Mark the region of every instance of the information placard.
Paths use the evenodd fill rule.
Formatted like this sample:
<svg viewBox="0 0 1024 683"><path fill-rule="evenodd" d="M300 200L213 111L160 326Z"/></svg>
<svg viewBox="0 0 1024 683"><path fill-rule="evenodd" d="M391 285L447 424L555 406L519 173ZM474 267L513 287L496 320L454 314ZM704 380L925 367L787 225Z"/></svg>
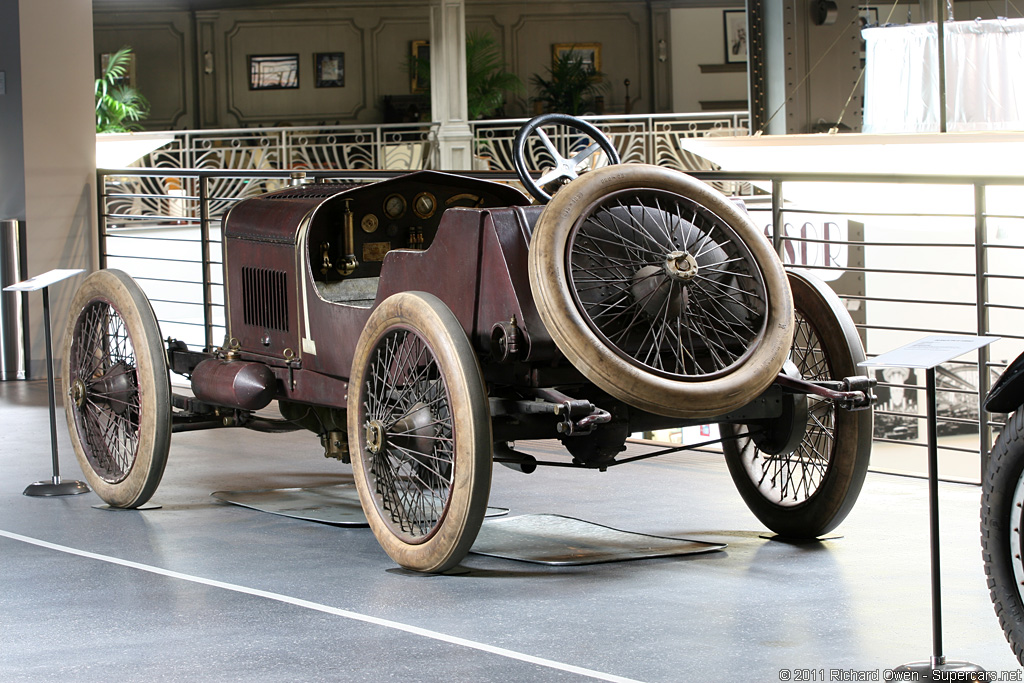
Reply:
<svg viewBox="0 0 1024 683"><path fill-rule="evenodd" d="M23 292L29 292L39 290L77 274L84 272L84 269L55 269L20 282L4 287L2 291Z"/></svg>
<svg viewBox="0 0 1024 683"><path fill-rule="evenodd" d="M931 368L997 341L1001 337L993 337L962 335L931 335L858 364L863 367L901 367L926 369Z"/></svg>

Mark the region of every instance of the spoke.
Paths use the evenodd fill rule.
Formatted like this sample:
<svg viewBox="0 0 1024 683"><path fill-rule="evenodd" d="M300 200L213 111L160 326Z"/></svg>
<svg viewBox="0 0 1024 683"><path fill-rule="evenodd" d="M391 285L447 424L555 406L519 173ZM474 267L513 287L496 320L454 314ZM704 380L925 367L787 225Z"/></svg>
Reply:
<svg viewBox="0 0 1024 683"><path fill-rule="evenodd" d="M570 160L574 168L576 168L592 155L600 149L600 143L594 142L579 152Z"/></svg>
<svg viewBox="0 0 1024 683"><path fill-rule="evenodd" d="M384 513L400 532L416 537L428 535L440 521L454 482L454 443L450 405L441 370L425 339L408 330L395 330L380 340L368 366L365 406L367 421L376 421L384 431L387 447L371 458L370 470L375 482L374 489ZM410 424L399 430L394 430L395 424L410 418Z"/></svg>
<svg viewBox="0 0 1024 683"><path fill-rule="evenodd" d="M648 209L645 204L639 203L634 207L626 207L621 199L618 202L618 206L630 219L631 227L649 241L658 246L662 254L668 251L667 247L671 244L671 238L668 236L668 244L660 242L647 228L644 221L638 220L631 210L633 208L639 208L642 216L646 216Z"/></svg>
<svg viewBox="0 0 1024 683"><path fill-rule="evenodd" d="M536 181L537 185L542 187L560 178L568 178L571 180L579 176L574 176L568 173L563 169L557 166L556 167L544 174Z"/></svg>
<svg viewBox="0 0 1024 683"><path fill-rule="evenodd" d="M619 237L625 245L630 245L639 250L646 251L660 257L665 253L665 245L658 242L638 224L635 217L629 209L620 202L614 207L601 207L597 213L589 219ZM631 235L635 235L654 245L653 251L649 245L645 246L635 242L622 232L623 229L628 230ZM628 217L628 222L612 211L612 208L617 208ZM611 219L611 225L605 224L602 219L603 215Z"/></svg>
<svg viewBox="0 0 1024 683"><path fill-rule="evenodd" d="M395 424L413 413L425 408L428 409L441 405L446 405L447 397L443 395L425 401L417 400L411 405L407 406L399 413L393 413L387 416L386 420L382 422L386 429L390 430Z"/></svg>
<svg viewBox="0 0 1024 683"><path fill-rule="evenodd" d="M646 265L657 263L658 254L654 252L655 258L650 260L640 260L638 256L628 256L624 258L612 255L602 248L602 243L623 249L629 252L629 246L588 233L583 235L584 239L579 241L575 247L576 251L572 254L573 258L588 256L593 259L609 262L616 266L627 269L635 269L639 264Z"/></svg>
<svg viewBox="0 0 1024 683"><path fill-rule="evenodd" d="M611 202L599 206L574 229L569 257L570 283L588 323L621 352L641 366L682 375L724 371L745 355L748 345L755 342L765 321L763 287L757 266L729 226L709 214L691 200L655 190L643 190L634 195L619 194ZM709 263L701 264L696 278L684 284L664 271L665 258L671 250L682 250ZM653 265L657 268L645 277L637 277L640 270ZM644 281L652 284L637 288Z"/></svg>
<svg viewBox="0 0 1024 683"><path fill-rule="evenodd" d="M590 232L584 233L587 238L595 242L602 242L627 249L627 251L631 248L636 251L637 256L634 260L634 264L639 261L645 265L659 262L664 256L664 250L660 249L654 250L647 246L642 245L621 235L618 231L613 231L610 227L598 222L593 218L589 219L605 230L619 237L621 241L614 241L610 239L599 237ZM653 255L654 259L649 261L639 259L639 253L644 253ZM619 220L613 216L614 220Z"/></svg>
<svg viewBox="0 0 1024 683"><path fill-rule="evenodd" d="M137 456L139 441L138 417L141 411L137 390L138 382L134 349L123 319L109 303L94 301L83 309L72 335L70 381L79 380L84 383L84 397L75 417L84 454L94 472L105 481L115 484L123 480L131 470ZM121 375L126 385L122 392L104 388L104 379L115 380Z"/></svg>
<svg viewBox="0 0 1024 683"><path fill-rule="evenodd" d="M538 137L541 141L546 150L551 155L557 166L560 161L564 161L564 159L557 150L547 134L542 128L539 127L535 129Z"/></svg>
<svg viewBox="0 0 1024 683"><path fill-rule="evenodd" d="M757 331L750 327L747 323L728 308L714 296L707 296L706 303L709 308L714 308L719 315L731 317L735 322L735 325L739 326L746 330L751 337L756 337ZM755 312L731 297L728 297L729 301L748 309L751 313ZM734 334L734 337L738 340L744 340L738 335ZM726 322L725 324L731 328L733 326Z"/></svg>
<svg viewBox="0 0 1024 683"><path fill-rule="evenodd" d="M765 457L748 438L742 447L751 475L763 495L781 505L796 505L812 497L818 490L827 474L836 445L836 408L831 402L808 397L808 419L802 440L793 453ZM795 335L798 343L793 345L792 355L804 378L814 378L806 369L813 366L827 376L827 354L804 317L797 310Z"/></svg>

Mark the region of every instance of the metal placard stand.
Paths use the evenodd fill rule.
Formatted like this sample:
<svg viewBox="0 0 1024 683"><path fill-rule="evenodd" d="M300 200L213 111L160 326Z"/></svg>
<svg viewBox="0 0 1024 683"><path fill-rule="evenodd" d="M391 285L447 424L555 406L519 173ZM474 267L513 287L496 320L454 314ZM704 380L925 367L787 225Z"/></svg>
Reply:
<svg viewBox="0 0 1024 683"><path fill-rule="evenodd" d="M935 367L996 341L1000 337L990 337L951 335L932 335L859 364L864 367L902 367L926 370L928 469L930 517L931 579L933 653L930 660L895 666L895 672L908 672L916 674L915 680L929 681L938 679L935 672L985 673L982 668L970 662L947 660L942 648L941 595L938 485L936 397ZM957 680L976 680L972 676Z"/></svg>
<svg viewBox="0 0 1024 683"><path fill-rule="evenodd" d="M2 291L25 292L41 290L42 294L46 355L52 463L53 472L51 481L41 481L30 484L23 493L28 496L54 496L80 494L90 491L89 487L82 481L60 481L56 426L55 389L52 356L52 340L50 322L48 287L53 284L85 271L82 269L56 269L6 287Z"/></svg>

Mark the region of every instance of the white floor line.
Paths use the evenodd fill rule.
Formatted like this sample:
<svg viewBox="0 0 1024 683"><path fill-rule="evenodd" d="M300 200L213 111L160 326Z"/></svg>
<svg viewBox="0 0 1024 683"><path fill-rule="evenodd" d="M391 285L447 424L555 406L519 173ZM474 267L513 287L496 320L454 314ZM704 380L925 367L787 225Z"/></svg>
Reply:
<svg viewBox="0 0 1024 683"><path fill-rule="evenodd" d="M545 667L577 674L595 679L617 683L641 683L635 680L526 654L430 630L280 594L191 575L56 544L0 529L0 536L48 549L190 582L272 600L341 617L406 632L435 640Z"/></svg>

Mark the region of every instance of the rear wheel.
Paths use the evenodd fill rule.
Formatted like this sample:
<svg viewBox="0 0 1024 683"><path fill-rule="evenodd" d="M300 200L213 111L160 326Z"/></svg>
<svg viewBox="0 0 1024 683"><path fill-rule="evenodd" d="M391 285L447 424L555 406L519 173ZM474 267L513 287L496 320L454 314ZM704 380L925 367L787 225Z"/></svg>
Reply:
<svg viewBox="0 0 1024 683"><path fill-rule="evenodd" d="M794 411L801 421L806 414L802 441L790 452L767 452L759 446L757 438L744 436L757 426L721 424L723 437L737 436L741 438L722 442L726 461L735 484L751 511L768 527L780 535L793 538L814 538L837 527L851 510L861 490L869 463L872 433L872 410L850 411L836 408L833 402L808 395L806 412ZM825 283L802 271L788 271L793 294L796 322L791 359L805 380L830 380L859 374L858 363L865 359L857 329L841 301Z"/></svg>
<svg viewBox="0 0 1024 683"><path fill-rule="evenodd" d="M373 312L356 345L350 382L348 414L349 438L355 480L363 510L378 541L390 557L403 567L426 572L441 572L461 562L475 540L485 514L491 478L491 435L488 399L479 364L459 321L439 299L427 293L405 292L390 296Z"/></svg>
<svg viewBox="0 0 1024 683"><path fill-rule="evenodd" d="M792 339L792 301L784 270L764 236L732 202L703 183L681 173L660 167L630 164L602 168L580 177L559 191L538 218L530 244L529 271L531 288L540 316L559 349L593 383L627 404L661 415L684 418L714 417L745 405L772 384L786 359Z"/></svg>
<svg viewBox="0 0 1024 683"><path fill-rule="evenodd" d="M65 410L72 444L89 486L112 507L133 508L142 505L153 495L162 477L170 444L171 420L169 376L158 323L146 296L129 276L118 270L101 270L90 275L78 290L72 302L66 331L62 378L65 386Z"/></svg>

